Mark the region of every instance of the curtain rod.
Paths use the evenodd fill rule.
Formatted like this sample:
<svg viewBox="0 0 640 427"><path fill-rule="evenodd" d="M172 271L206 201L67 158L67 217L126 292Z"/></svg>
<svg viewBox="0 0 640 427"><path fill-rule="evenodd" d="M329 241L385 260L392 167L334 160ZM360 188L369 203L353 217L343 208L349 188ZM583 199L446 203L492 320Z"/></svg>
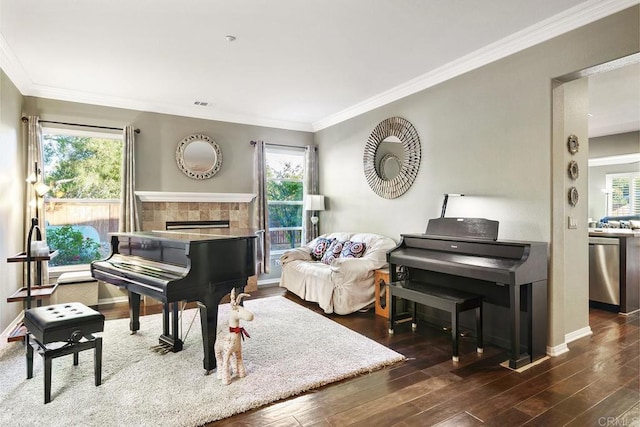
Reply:
<svg viewBox="0 0 640 427"><path fill-rule="evenodd" d="M292 145L279 144L267 143L265 144L269 146L280 147L289 148L307 149L307 147L304 147ZM250 141L250 145L255 146L257 143L257 141Z"/></svg>
<svg viewBox="0 0 640 427"><path fill-rule="evenodd" d="M57 124L73 126L93 128L99 129L116 130L122 131L123 128L92 125L81 124L55 121L39 120L39 123L44 123ZM22 122L27 123L29 118L26 117L22 117ZM140 129L137 128L133 131L137 134L140 134Z"/></svg>

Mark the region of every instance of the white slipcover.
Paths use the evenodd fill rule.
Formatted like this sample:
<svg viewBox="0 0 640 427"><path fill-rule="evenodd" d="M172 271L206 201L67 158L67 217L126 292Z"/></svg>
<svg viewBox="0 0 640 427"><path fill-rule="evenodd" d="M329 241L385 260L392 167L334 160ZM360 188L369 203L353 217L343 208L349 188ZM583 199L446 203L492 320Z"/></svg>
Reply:
<svg viewBox="0 0 640 427"><path fill-rule="evenodd" d="M396 246L396 242L388 237L371 233L359 233L337 232L322 235L303 246L286 252L281 256L282 272L280 286L286 288L304 300L318 303L325 313L349 314L368 306L374 302L374 270L387 267L386 253ZM366 246L365 254L360 258L337 258L329 265L313 260L310 255L316 243L319 238L336 239L340 241L364 242Z"/></svg>

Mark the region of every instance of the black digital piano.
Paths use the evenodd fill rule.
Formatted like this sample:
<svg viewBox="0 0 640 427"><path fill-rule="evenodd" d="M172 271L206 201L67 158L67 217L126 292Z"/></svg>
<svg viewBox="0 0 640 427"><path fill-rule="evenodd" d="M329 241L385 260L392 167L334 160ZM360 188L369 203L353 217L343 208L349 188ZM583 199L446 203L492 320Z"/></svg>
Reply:
<svg viewBox="0 0 640 427"><path fill-rule="evenodd" d="M404 281L408 279L484 295L484 315L490 317L484 323L484 340L509 349L509 367L517 369L546 355L547 333L547 274L548 244L543 242L497 241L498 222L480 218L437 218L429 221L426 234L402 234L398 246L387 253L387 260L390 265L390 282L399 281L399 274Z"/></svg>

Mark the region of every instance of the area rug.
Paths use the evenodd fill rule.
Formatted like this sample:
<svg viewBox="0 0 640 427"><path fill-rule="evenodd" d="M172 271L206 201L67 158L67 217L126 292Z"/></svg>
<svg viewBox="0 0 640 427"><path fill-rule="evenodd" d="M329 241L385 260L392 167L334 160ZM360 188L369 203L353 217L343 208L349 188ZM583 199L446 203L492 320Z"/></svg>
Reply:
<svg viewBox="0 0 640 427"><path fill-rule="evenodd" d="M214 373L206 377L202 365L203 354L198 310L193 309L183 312L182 331L187 332L183 351L163 355L149 349L157 344L161 328L161 314L141 317L141 329L136 335L129 335L128 319L106 321L103 335L103 357L102 386L94 386L92 350L81 352L79 366L73 366L71 355L53 359L52 401L45 405L43 401L44 382L42 356L34 357L34 378L27 380L23 345L19 343L4 343L0 345L0 425L5 426L195 426L224 418L340 380L379 369L403 360L403 356L281 296L244 301L245 307L256 315L253 322L242 322L250 336L242 344L247 377L233 378L231 384L223 386ZM219 309L219 324L228 318L229 304L222 304Z"/></svg>

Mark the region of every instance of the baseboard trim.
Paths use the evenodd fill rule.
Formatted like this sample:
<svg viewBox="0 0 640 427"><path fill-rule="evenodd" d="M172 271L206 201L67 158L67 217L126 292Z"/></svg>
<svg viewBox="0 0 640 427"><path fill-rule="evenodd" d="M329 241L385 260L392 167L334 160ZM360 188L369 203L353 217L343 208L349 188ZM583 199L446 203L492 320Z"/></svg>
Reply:
<svg viewBox="0 0 640 427"><path fill-rule="evenodd" d="M619 312L618 314L626 317L629 316L633 315L639 312L640 312L640 309L638 309L628 312Z"/></svg>
<svg viewBox="0 0 640 427"><path fill-rule="evenodd" d="M558 356L565 353L569 351L567 344L574 341L584 337L591 336L593 333L590 327L588 326L566 334L565 335L565 342L560 344L556 346L547 346L547 355L554 357Z"/></svg>
<svg viewBox="0 0 640 427"><path fill-rule="evenodd" d="M546 351L548 356L552 357L556 357L562 354L569 352L569 349L566 343L563 343L556 346L550 347L552 346L547 346L547 350Z"/></svg>
<svg viewBox="0 0 640 427"><path fill-rule="evenodd" d="M569 343L577 340L584 337L591 336L593 333L590 327L588 326L569 333L565 335L565 343Z"/></svg>

